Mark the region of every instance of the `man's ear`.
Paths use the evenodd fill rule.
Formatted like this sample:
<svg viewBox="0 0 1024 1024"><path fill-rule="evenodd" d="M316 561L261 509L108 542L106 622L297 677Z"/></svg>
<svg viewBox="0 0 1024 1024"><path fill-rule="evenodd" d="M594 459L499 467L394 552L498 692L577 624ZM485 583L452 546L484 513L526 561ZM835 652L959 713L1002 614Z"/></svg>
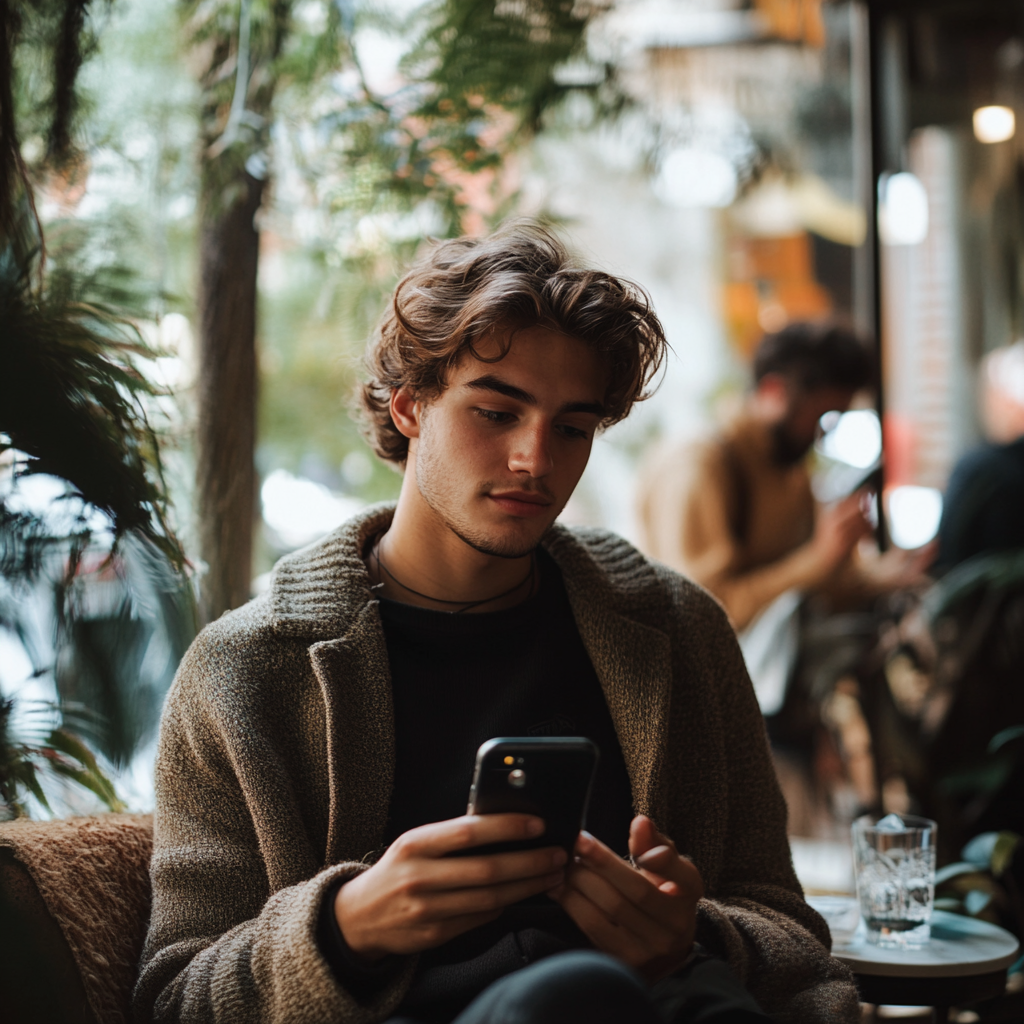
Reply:
<svg viewBox="0 0 1024 1024"><path fill-rule="evenodd" d="M756 385L755 392L758 404L769 420L780 419L785 416L789 408L791 396L791 387L789 381L779 373L766 373Z"/></svg>
<svg viewBox="0 0 1024 1024"><path fill-rule="evenodd" d="M396 389L391 392L390 405L390 413L395 426L402 435L410 439L419 437L422 406L411 391L404 389Z"/></svg>

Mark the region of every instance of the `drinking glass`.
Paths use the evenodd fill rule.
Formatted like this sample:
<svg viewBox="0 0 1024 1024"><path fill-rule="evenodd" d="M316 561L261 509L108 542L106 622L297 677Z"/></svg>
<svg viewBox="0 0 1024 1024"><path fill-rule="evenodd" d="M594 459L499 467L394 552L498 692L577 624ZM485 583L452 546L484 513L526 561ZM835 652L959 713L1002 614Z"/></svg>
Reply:
<svg viewBox="0 0 1024 1024"><path fill-rule="evenodd" d="M889 814L879 820L869 814L853 823L853 840L857 891L868 940L876 945L903 948L921 948L930 940L930 922L933 911L936 858L935 846L937 827L934 821L916 816Z"/></svg>

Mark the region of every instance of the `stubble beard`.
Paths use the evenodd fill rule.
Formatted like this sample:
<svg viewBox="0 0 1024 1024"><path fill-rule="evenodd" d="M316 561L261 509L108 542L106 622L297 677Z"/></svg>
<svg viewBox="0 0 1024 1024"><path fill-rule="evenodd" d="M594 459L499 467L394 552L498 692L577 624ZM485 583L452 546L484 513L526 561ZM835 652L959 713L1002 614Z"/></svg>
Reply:
<svg viewBox="0 0 1024 1024"><path fill-rule="evenodd" d="M445 487L441 482L454 476L438 459L433 457L429 446L423 445L421 439L416 456L415 467L417 487L425 503L443 524L448 529L467 545L486 555L512 560L521 558L529 554L537 548L539 540L528 540L511 537L494 538L485 536L461 507L457 495ZM475 489L477 493L487 493L492 485L486 483Z"/></svg>
<svg viewBox="0 0 1024 1024"><path fill-rule="evenodd" d="M795 440L788 432L787 425L784 421L775 425L771 428L772 448L772 457L777 466L784 468L789 468L797 465L803 461L813 446L813 439L809 442Z"/></svg>

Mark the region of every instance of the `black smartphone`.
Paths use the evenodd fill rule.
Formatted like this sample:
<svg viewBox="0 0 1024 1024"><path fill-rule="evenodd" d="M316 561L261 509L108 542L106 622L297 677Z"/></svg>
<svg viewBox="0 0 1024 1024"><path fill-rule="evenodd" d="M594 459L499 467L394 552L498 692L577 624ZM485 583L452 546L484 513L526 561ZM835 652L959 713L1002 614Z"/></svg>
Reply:
<svg viewBox="0 0 1024 1024"><path fill-rule="evenodd" d="M540 816L546 823L546 831L535 839L490 844L459 851L465 856L562 845L570 855L579 832L585 826L587 809L599 755L598 747L588 738L574 737L501 737L488 740L478 750L468 805L469 814L524 813Z"/></svg>

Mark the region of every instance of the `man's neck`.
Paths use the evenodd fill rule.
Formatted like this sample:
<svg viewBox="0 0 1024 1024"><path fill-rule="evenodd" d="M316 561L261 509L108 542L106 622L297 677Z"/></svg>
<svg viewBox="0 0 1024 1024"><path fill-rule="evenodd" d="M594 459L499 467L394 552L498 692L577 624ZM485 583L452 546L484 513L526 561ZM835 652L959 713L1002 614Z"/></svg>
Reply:
<svg viewBox="0 0 1024 1024"><path fill-rule="evenodd" d="M411 472L407 471L392 524L366 555L366 564L380 596L405 603L439 610L492 612L519 604L533 593L536 584L532 553L515 559L486 554L474 548L460 538L423 499Z"/></svg>

